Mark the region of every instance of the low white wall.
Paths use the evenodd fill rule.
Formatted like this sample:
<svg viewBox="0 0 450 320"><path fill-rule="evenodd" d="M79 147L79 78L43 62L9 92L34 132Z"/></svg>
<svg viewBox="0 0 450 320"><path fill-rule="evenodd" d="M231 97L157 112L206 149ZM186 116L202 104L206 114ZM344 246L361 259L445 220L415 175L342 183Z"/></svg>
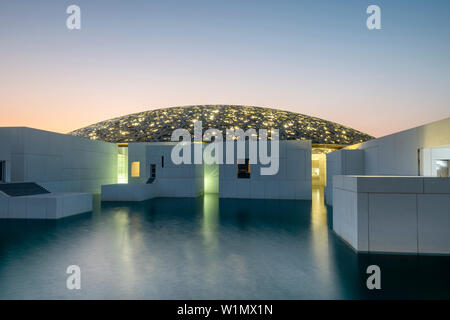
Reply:
<svg viewBox="0 0 450 320"><path fill-rule="evenodd" d="M237 164L228 165L224 164L218 164L219 182L219 197L226 198L295 199L311 199L311 141L280 141L278 158L279 162L279 170L276 175L268 176L260 175L261 164L251 164L251 172L250 179L237 179ZM176 143L166 142L164 143L132 143L128 144L129 176L128 180L130 184L144 184L150 176L150 164L156 164L156 177L153 183L156 187L158 197L194 197L204 194L204 165L185 164L177 165L171 161L171 151ZM140 177L132 177L131 163L136 161L140 162ZM226 149L224 145L223 156L226 160ZM235 142L235 158L237 153L237 146ZM248 142L245 149L248 156ZM162 157L164 157L164 168L162 164ZM195 153L191 151L192 157Z"/></svg>
<svg viewBox="0 0 450 320"><path fill-rule="evenodd" d="M88 193L50 193L48 194L44 194L29 196L24 196L12 197L0 195L0 219L57 219L92 211L92 194Z"/></svg>
<svg viewBox="0 0 450 320"><path fill-rule="evenodd" d="M239 179L237 176L237 164L225 164L219 165L219 197L224 198L242 198L265 199L311 199L312 195L311 156L311 141L279 141L279 172L275 175L260 175L260 168L268 165L254 164L249 165L251 173L249 179ZM224 148L224 159L226 156L226 148ZM248 144L246 147L246 153L248 156ZM235 162L236 160L236 143L235 145Z"/></svg>
<svg viewBox="0 0 450 320"><path fill-rule="evenodd" d="M99 193L102 184L117 183L117 145L110 143L90 140L74 136L23 127L14 127L10 128L2 127L0 133L1 154L5 154L10 160L10 182L36 182L52 192L86 192Z"/></svg>
<svg viewBox="0 0 450 320"><path fill-rule="evenodd" d="M189 164L183 164L177 165L172 162L171 155L172 149L176 143L168 142L157 142L155 143L132 143L128 144L129 176L128 180L130 184L145 184L150 176L150 168L151 164L156 165L156 176L152 185L156 186L157 194L158 197L195 197L203 194L204 188L204 178L203 165ZM139 160L140 168L140 177L132 177L131 163ZM164 167L163 161L162 157L164 157ZM193 155L193 151L190 153Z"/></svg>
<svg viewBox="0 0 450 320"><path fill-rule="evenodd" d="M333 230L358 251L369 252L379 252L437 254L450 254L450 178L403 177L385 176L380 177L368 176L335 176L333 180Z"/></svg>
<svg viewBox="0 0 450 320"><path fill-rule="evenodd" d="M156 185L152 184L121 184L103 185L101 189L101 201L142 201L156 197L158 195L158 191Z"/></svg>

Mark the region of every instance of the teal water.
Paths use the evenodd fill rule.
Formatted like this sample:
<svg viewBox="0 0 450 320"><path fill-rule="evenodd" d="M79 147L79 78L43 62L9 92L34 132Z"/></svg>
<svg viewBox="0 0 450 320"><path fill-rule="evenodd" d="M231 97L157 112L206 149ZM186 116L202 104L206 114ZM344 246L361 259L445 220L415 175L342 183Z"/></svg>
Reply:
<svg viewBox="0 0 450 320"><path fill-rule="evenodd" d="M214 194L195 199L179 198L162 198L139 203L119 203L101 204L96 198L94 212L55 221L0 220L0 299L295 299L450 298L450 256L437 257L409 255L358 255L332 232L331 209L323 205L323 192L314 189L313 201L249 200L219 199ZM366 267L375 263L381 267L381 291L366 290ZM67 290L66 285L66 267L74 264L81 267L81 290Z"/></svg>

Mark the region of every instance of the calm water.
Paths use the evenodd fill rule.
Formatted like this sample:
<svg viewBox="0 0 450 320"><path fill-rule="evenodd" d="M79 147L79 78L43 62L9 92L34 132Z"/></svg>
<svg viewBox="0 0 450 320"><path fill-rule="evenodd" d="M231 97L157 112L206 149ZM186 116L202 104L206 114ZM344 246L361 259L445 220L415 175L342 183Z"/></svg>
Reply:
<svg viewBox="0 0 450 320"><path fill-rule="evenodd" d="M357 255L332 232L331 209L323 206L323 193L315 189L312 201L246 200L217 199L213 194L197 199L157 199L135 204L102 204L96 199L94 212L56 221L17 221L0 220L0 299L142 299L348 299L371 298L450 298L450 257L439 257L404 255ZM366 269L369 264L378 264L382 271L382 291L375 292L365 289ZM82 290L66 290L66 267L73 264L80 265L82 273Z"/></svg>

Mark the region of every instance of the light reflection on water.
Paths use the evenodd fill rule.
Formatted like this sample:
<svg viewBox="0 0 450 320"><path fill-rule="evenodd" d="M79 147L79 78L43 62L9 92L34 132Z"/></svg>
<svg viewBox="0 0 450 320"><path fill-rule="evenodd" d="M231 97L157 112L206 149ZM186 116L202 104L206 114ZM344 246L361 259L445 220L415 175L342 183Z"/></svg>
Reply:
<svg viewBox="0 0 450 320"><path fill-rule="evenodd" d="M56 221L0 221L0 299L140 299L311 299L406 298L450 298L450 257L401 256L391 255L357 255L331 231L331 209L323 204L323 189L314 189L312 201L218 199L216 195L208 195L197 199L179 198L156 199L140 203L116 203L102 204L96 199L94 212ZM382 271L382 292L372 292L365 289L366 267L371 264L379 264ZM67 265L78 264L82 271L82 290L69 292L65 287Z"/></svg>
<svg viewBox="0 0 450 320"><path fill-rule="evenodd" d="M205 194L203 198L203 211L202 228L202 232L204 239L204 243L207 249L209 249L212 253L216 248L217 250L218 242L219 212L219 197L215 194Z"/></svg>

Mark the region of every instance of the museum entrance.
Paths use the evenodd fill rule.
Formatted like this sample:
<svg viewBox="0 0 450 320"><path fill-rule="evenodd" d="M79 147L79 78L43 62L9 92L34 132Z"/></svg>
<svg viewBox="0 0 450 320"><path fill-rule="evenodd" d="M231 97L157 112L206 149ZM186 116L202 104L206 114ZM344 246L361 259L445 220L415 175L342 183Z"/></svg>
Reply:
<svg viewBox="0 0 450 320"><path fill-rule="evenodd" d="M312 165L311 169L312 175L312 186L315 187L325 187L326 185L326 154L322 153L323 154L314 154L313 152L312 157L311 163Z"/></svg>
<svg viewBox="0 0 450 320"><path fill-rule="evenodd" d="M320 144L313 144L311 151L311 164L312 186L314 188L324 188L327 184L327 154L341 149L346 146L342 145L336 145Z"/></svg>

